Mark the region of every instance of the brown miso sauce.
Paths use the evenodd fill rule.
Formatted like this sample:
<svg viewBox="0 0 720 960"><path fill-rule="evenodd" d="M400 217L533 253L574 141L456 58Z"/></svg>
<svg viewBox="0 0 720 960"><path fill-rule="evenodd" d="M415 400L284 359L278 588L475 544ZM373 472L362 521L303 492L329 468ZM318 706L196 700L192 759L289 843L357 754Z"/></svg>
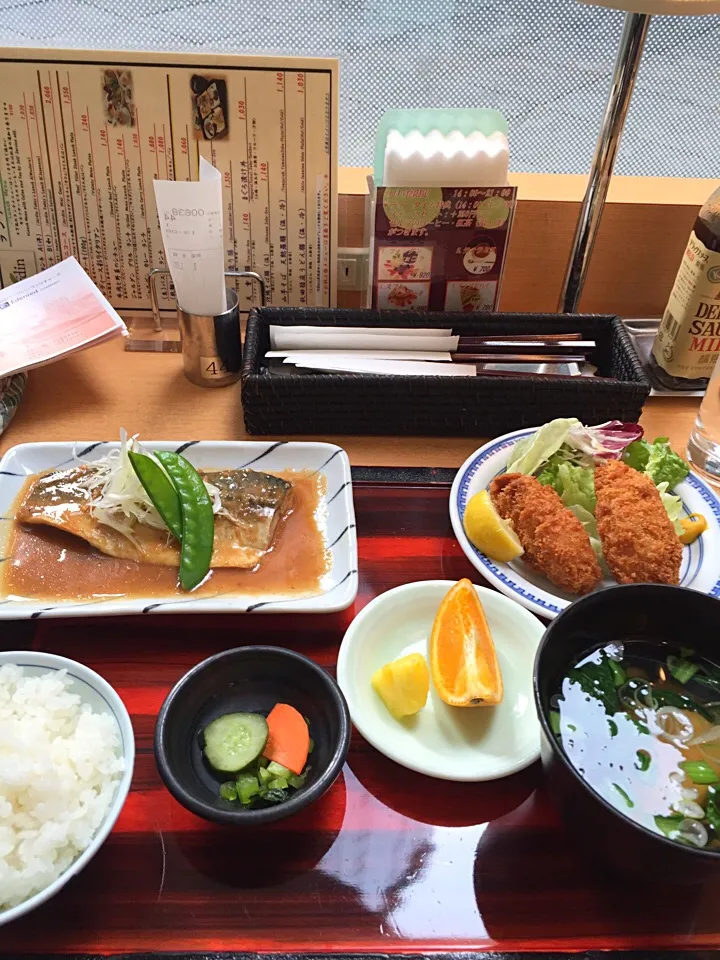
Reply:
<svg viewBox="0 0 720 960"><path fill-rule="evenodd" d="M48 526L15 523L10 538L9 558L3 565L2 596L18 599L80 601L100 598L147 598L188 595L177 586L177 567L159 566L114 558L100 553L80 538ZM322 577L329 571L329 554L315 514L325 492L325 477L307 472L279 471L273 474L293 483L294 493L291 511L280 520L272 546L254 570L220 568L212 570L204 583L193 592L194 597L272 594L305 596L319 593ZM15 506L19 505L29 485L35 478L31 477L17 498Z"/></svg>

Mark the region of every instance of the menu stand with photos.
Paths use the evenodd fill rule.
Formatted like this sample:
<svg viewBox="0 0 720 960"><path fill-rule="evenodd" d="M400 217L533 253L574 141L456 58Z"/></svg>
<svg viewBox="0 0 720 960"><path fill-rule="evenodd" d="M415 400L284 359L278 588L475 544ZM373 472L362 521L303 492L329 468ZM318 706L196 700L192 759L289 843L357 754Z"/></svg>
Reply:
<svg viewBox="0 0 720 960"><path fill-rule="evenodd" d="M369 305L376 309L446 311L468 313L491 312L497 309L511 228L516 204L516 187L381 187L376 188L373 216L372 247L372 280Z"/></svg>

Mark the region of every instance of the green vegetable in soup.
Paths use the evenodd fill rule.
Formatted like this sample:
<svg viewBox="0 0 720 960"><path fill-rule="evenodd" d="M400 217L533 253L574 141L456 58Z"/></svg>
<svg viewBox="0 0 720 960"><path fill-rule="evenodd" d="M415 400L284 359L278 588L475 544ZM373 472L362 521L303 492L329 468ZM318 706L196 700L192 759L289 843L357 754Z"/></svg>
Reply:
<svg viewBox="0 0 720 960"><path fill-rule="evenodd" d="M589 787L635 822L676 842L698 848L720 849L720 737L715 736L713 713L720 705L715 689L697 682L702 677L720 680L720 667L688 651L671 650L668 658L660 643L619 637L608 641L607 646L591 651L569 668L550 702L560 717L547 716L567 758ZM685 693L678 688L683 679L688 685Z"/></svg>
<svg viewBox="0 0 720 960"><path fill-rule="evenodd" d="M694 663L689 660L670 655L667 658L667 667L671 675L680 683L685 685L693 678L700 668L698 664Z"/></svg>
<svg viewBox="0 0 720 960"><path fill-rule="evenodd" d="M696 682L708 687L716 692L720 697L720 669L706 662L700 665L699 671L695 674L694 678Z"/></svg>
<svg viewBox="0 0 720 960"><path fill-rule="evenodd" d="M608 662L612 673L615 687L618 688L622 687L627 682L628 677L626 672L620 663L608 657Z"/></svg>
<svg viewBox="0 0 720 960"><path fill-rule="evenodd" d="M626 791L616 783L613 783L612 786L620 795L624 800L628 808L632 809L635 805L634 803Z"/></svg>
<svg viewBox="0 0 720 960"><path fill-rule="evenodd" d="M669 838L674 839L677 833L680 825L685 818L679 815L665 816L655 815L654 820L655 824L659 831Z"/></svg>
<svg viewBox="0 0 720 960"><path fill-rule="evenodd" d="M552 731L556 736L560 734L560 723L561 723L559 711L555 710L550 710L548 716L549 724Z"/></svg>
<svg viewBox="0 0 720 960"><path fill-rule="evenodd" d="M661 688L653 684L653 695L659 706L671 706L692 712L697 712L707 720L712 721L712 715L705 706L701 705L697 701L690 697L672 690Z"/></svg>
<svg viewBox="0 0 720 960"><path fill-rule="evenodd" d="M579 684L585 693L602 702L606 712L612 716L619 708L619 703L617 689L615 685L615 675L610 665L611 661L607 654L603 651L599 662L589 661L571 670L569 676L570 680Z"/></svg>
<svg viewBox="0 0 720 960"><path fill-rule="evenodd" d="M720 839L720 788L713 785L708 787L706 816L709 824L712 828L716 838Z"/></svg>
<svg viewBox="0 0 720 960"><path fill-rule="evenodd" d="M713 767L709 762L702 760L690 760L679 763L680 768L684 770L691 779L693 783L701 785L712 785L720 783L720 777Z"/></svg>

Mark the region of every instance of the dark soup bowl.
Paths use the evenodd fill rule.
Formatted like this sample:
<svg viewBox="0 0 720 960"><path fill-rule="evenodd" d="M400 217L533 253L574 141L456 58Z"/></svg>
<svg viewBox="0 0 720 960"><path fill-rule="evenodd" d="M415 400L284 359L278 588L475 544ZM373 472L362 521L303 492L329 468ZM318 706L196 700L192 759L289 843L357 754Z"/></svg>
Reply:
<svg viewBox="0 0 720 960"><path fill-rule="evenodd" d="M717 707L704 705L720 697L711 684L720 682L720 671L712 680L708 660L720 665L720 601L702 593L675 586L640 584L609 587L574 602L549 625L537 652L534 675L534 694L542 731L541 757L548 784L564 815L590 849L609 866L623 872L680 883L695 883L720 874L720 849L713 845L720 832L711 826L720 804L720 786L707 786L720 764L706 765L688 781L689 772L667 779L690 749L680 744L695 738L699 724L717 724ZM701 848L677 839L681 820L683 829L713 844ZM596 653L588 665L581 662L607 644L614 644L606 654ZM686 678L697 662L700 681ZM707 715L702 718L690 707L700 702ZM568 679L569 672L580 663L581 670ZM667 733L654 736L664 724ZM699 819L700 803L707 817ZM712 798L712 816L706 813ZM677 706L689 708L672 714Z"/></svg>
<svg viewBox="0 0 720 960"><path fill-rule="evenodd" d="M183 806L203 818L223 824L254 827L290 816L309 806L328 790L341 772L349 748L351 727L346 702L334 679L312 660L291 650L266 646L248 646L225 651L200 663L183 676L168 695L159 713L155 733L155 755L159 771L169 791ZM235 775L218 773L209 766L203 754L203 731L213 720L230 713L255 713L267 716L277 703L290 704L306 718L314 745L308 760L310 770L304 784L294 791L288 791L289 799L272 805L262 802L257 807L246 809L236 800L227 800L220 797L220 784L234 779Z"/></svg>

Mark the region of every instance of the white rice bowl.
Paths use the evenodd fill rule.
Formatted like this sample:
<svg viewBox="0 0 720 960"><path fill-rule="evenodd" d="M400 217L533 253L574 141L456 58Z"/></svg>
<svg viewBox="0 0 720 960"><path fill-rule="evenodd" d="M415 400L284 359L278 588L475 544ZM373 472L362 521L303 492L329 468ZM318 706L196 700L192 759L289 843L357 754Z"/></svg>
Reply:
<svg viewBox="0 0 720 960"><path fill-rule="evenodd" d="M129 717L118 696L99 675L77 663L47 654L19 653L0 655L0 924L10 921L52 896L92 857L110 831L127 795L135 753Z"/></svg>

